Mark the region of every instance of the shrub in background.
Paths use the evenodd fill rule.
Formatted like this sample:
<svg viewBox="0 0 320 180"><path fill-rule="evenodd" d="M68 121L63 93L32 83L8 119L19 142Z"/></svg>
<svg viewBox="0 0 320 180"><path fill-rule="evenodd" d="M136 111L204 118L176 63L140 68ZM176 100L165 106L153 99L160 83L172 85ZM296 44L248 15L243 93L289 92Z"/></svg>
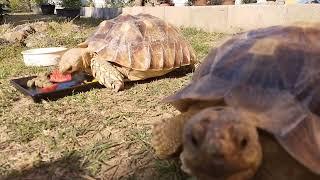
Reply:
<svg viewBox="0 0 320 180"><path fill-rule="evenodd" d="M10 0L10 6L12 11L15 12L31 12L32 2L32 0Z"/></svg>
<svg viewBox="0 0 320 180"><path fill-rule="evenodd" d="M81 0L62 0L61 6L65 8L69 8L76 9L81 8L82 5Z"/></svg>

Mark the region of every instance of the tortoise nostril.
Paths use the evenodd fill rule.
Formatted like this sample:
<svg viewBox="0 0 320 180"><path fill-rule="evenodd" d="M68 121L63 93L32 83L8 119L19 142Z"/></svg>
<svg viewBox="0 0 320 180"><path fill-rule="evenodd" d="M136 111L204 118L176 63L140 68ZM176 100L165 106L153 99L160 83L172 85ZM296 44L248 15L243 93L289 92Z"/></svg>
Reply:
<svg viewBox="0 0 320 180"><path fill-rule="evenodd" d="M70 66L67 70L67 72L71 72L72 71L72 67Z"/></svg>

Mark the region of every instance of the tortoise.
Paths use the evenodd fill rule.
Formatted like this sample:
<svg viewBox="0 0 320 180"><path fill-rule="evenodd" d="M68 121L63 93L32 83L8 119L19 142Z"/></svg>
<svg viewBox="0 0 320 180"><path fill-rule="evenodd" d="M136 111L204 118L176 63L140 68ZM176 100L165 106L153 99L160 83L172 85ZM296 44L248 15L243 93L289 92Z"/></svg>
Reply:
<svg viewBox="0 0 320 180"><path fill-rule="evenodd" d="M240 33L225 41L221 46L212 49L201 64L195 71L190 83L172 95L164 98L163 102L169 103L181 112L177 116L159 121L154 124L151 141L156 155L160 158L170 158L180 153L180 159L184 171L201 179L216 179L239 180L249 179L261 175L260 179L319 179L320 169L320 45L320 25L313 23L297 23L294 24L271 26ZM265 169L270 172L268 178L262 176L260 170ZM288 158L292 164L287 163ZM282 151L282 155L276 154Z"/></svg>
<svg viewBox="0 0 320 180"><path fill-rule="evenodd" d="M178 68L185 67L193 69L196 62L196 57L194 51L191 46L180 33L178 29L157 17L147 14L139 14L137 15L121 15L111 20L107 20L100 23L96 31L84 42L79 44L62 55L60 62L58 64L58 69L63 73L73 73L79 71L85 71L92 74L100 83L113 90L118 91L124 88L124 81L132 81L141 80L153 77L161 76Z"/></svg>

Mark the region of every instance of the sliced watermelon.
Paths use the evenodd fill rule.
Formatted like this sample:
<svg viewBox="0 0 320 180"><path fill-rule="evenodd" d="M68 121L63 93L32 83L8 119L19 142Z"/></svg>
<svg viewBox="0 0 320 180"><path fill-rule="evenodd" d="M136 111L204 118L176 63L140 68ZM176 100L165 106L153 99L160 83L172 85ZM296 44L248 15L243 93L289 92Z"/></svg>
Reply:
<svg viewBox="0 0 320 180"><path fill-rule="evenodd" d="M72 78L71 74L63 74L58 70L53 70L50 76L50 81L53 82L66 82L72 80Z"/></svg>
<svg viewBox="0 0 320 180"><path fill-rule="evenodd" d="M42 93L46 93L51 92L56 90L58 86L58 84L53 84L50 86L48 86L40 89L41 94Z"/></svg>

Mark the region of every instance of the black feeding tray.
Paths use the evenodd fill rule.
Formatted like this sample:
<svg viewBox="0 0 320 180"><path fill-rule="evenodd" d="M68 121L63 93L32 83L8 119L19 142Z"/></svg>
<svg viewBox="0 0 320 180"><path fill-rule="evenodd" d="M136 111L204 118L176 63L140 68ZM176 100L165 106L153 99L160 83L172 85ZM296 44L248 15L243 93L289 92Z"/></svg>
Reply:
<svg viewBox="0 0 320 180"><path fill-rule="evenodd" d="M47 100L56 100L63 97L70 95L76 94L76 93L88 91L94 88L101 88L105 87L98 82L91 82L90 81L94 80L92 76L86 75L86 79L90 83L79 83L76 85L69 87L60 88L50 92L43 92L39 91L39 88L31 88L27 87L27 81L31 79L36 77L37 76L32 76L15 79L10 80L11 83L14 87L25 95L30 96L34 101L35 102L41 102L42 99ZM59 83L57 84L61 84L63 83Z"/></svg>

